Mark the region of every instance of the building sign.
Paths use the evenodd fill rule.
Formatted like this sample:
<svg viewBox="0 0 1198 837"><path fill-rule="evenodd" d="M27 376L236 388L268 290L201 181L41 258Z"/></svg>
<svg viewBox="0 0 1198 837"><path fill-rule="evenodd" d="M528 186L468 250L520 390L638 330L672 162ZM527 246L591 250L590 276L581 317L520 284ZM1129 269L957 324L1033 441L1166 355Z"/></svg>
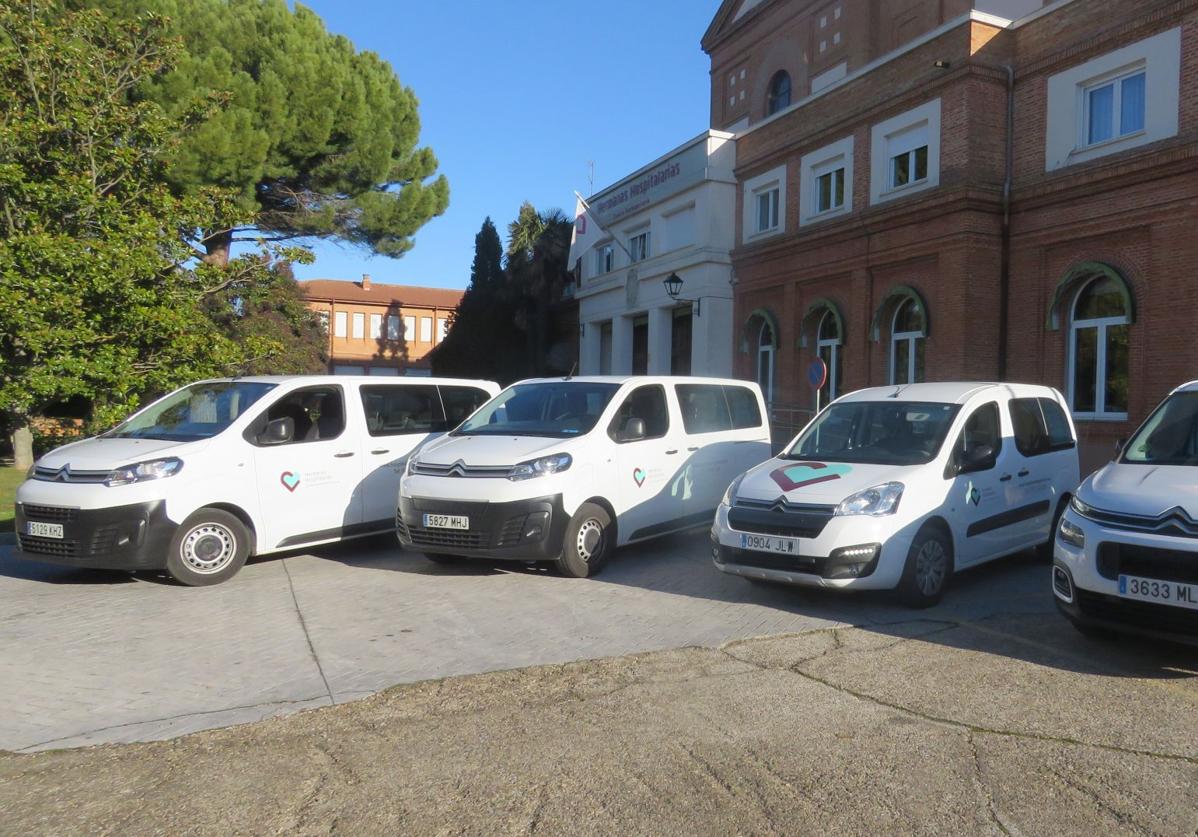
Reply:
<svg viewBox="0 0 1198 837"><path fill-rule="evenodd" d="M683 149L677 153L626 179L592 198L590 204L598 223L605 229L624 218L689 188L705 179L708 164L707 139L705 135L701 140Z"/></svg>

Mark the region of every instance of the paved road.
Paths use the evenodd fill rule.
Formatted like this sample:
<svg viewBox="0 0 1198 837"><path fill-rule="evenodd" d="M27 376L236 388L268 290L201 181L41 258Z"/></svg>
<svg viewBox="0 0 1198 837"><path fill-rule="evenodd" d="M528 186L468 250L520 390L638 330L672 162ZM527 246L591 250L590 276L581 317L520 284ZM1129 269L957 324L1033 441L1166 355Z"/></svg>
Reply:
<svg viewBox="0 0 1198 837"><path fill-rule="evenodd" d="M0 549L0 749L30 751L108 742L148 741L350 701L396 684L457 675L690 646L716 647L736 639L849 625L883 625L911 619L912 613L879 596L839 596L797 590L762 588L717 572L710 563L705 535L695 533L620 551L598 579L570 580L538 568L486 565L446 568L399 550L387 539L346 544L309 554L255 561L230 582L214 588L187 589L160 578L72 570L15 561ZM962 576L943 604L920 618L974 622L998 614L1031 614L1056 622L1042 567L1021 556Z"/></svg>
<svg viewBox="0 0 1198 837"><path fill-rule="evenodd" d="M1191 651L1138 643L1095 643L1080 637L1052 613L1020 613L960 622L943 613L903 614L903 621L731 642L717 649L693 648L403 685L361 701L164 742L0 755L0 831L21 835L78 833L138 834L915 834L1100 835L1198 833L1198 679ZM1006 587L1010 575L981 577L964 595Z"/></svg>

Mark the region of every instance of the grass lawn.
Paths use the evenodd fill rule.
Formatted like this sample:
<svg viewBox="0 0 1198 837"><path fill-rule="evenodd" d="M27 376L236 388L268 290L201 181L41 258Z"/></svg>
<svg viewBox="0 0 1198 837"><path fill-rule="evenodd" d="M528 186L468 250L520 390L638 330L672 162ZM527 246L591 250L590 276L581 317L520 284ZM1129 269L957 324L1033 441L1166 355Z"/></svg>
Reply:
<svg viewBox="0 0 1198 837"><path fill-rule="evenodd" d="M15 540L14 533L14 512L13 507L16 488L24 479L24 471L9 467L0 467L0 542L11 542Z"/></svg>

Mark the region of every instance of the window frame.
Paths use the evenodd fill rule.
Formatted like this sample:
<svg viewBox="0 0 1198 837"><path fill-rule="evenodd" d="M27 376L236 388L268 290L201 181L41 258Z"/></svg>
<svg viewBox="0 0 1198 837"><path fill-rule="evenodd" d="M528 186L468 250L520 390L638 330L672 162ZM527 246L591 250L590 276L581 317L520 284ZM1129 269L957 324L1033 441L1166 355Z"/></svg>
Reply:
<svg viewBox="0 0 1198 837"><path fill-rule="evenodd" d="M366 321L365 312L353 312L351 319L351 339L358 340L364 340L366 332Z"/></svg>
<svg viewBox="0 0 1198 837"><path fill-rule="evenodd" d="M339 384L318 384L309 386L300 387L279 395L262 409L248 424L242 437L255 448L278 448L301 444L311 444L338 440L345 434L348 424L347 400L344 387ZM282 402L295 396L325 390L336 393L341 403L341 429L335 436L317 439L300 439L294 438L289 442L267 445L261 444L258 439L268 423L271 410Z"/></svg>
<svg viewBox="0 0 1198 837"><path fill-rule="evenodd" d="M1078 150L1084 151L1135 138L1147 131L1148 100L1149 93L1148 84L1147 61L1140 61L1136 66L1093 79L1081 85L1081 93L1082 101L1079 109L1078 142ZM1141 117L1141 127L1129 132L1122 132L1122 96L1123 86L1126 81L1137 76L1144 76L1145 92ZM1100 140L1092 140L1090 118L1092 114L1092 94L1107 87L1113 87L1112 98L1110 136Z"/></svg>
<svg viewBox="0 0 1198 837"><path fill-rule="evenodd" d="M744 181L741 194L741 240L745 243L781 234L786 230L787 216L787 166L783 164ZM764 230L758 230L758 195L772 190L777 190L777 211L776 225Z"/></svg>
<svg viewBox="0 0 1198 837"><path fill-rule="evenodd" d="M922 382L915 379L916 367L916 357L920 347L919 341L926 341L926 312L920 311L920 316L923 321L923 326L921 330L896 332L897 322L900 315L908 305L916 305L915 299L903 298L896 307L891 319L890 337L889 378L888 385L897 386L903 386ZM907 362L908 366L906 380L899 382L896 375L898 358L897 346L901 341L908 344Z"/></svg>
<svg viewBox="0 0 1198 837"><path fill-rule="evenodd" d="M437 384L403 383L364 383L358 387L364 422L368 435L372 438L390 438L411 435L425 435L445 431L447 422L443 403ZM431 391L430 404L435 405L435 410L439 411L439 419L436 412L430 416L430 424L428 428L405 429L393 432L375 432L370 425L366 398L373 394L371 391L394 390L410 390L415 389Z"/></svg>
<svg viewBox="0 0 1198 837"><path fill-rule="evenodd" d="M628 391L614 411L607 427L607 436L616 444L620 445L637 443L662 439L669 435L672 423L672 418L670 414L670 402L664 384L641 384ZM658 390L665 408L665 427L662 433L655 435L646 435L638 439L620 439L620 429L617 425L622 409L635 396L643 390L654 390Z"/></svg>
<svg viewBox="0 0 1198 837"><path fill-rule="evenodd" d="M816 356L822 360L824 350L828 349L831 362L825 361L828 367L826 387L828 391L827 404L836 399L839 394L840 363L841 357L840 349L843 344L843 335L839 334L834 338L823 338L823 325L830 320L839 327L839 320L831 309L825 309L824 314L820 319L816 329Z"/></svg>
<svg viewBox="0 0 1198 837"><path fill-rule="evenodd" d="M632 264L636 264L647 260L650 256L650 229L643 229L629 234L628 245L629 256Z"/></svg>
<svg viewBox="0 0 1198 837"><path fill-rule="evenodd" d="M906 112L874 125L871 130L871 161L870 198L873 205L939 187L941 171L941 100L936 98ZM908 159L910 175L915 175L918 150L926 147L926 177L910 180L904 184L894 186L895 160L904 156ZM902 151L892 150L904 136L921 129L926 132L925 143L908 147Z"/></svg>
<svg viewBox="0 0 1198 837"><path fill-rule="evenodd" d="M421 316L419 324L420 331L419 342L432 344L433 340L433 317L429 316Z"/></svg>
<svg viewBox="0 0 1198 837"><path fill-rule="evenodd" d="M348 329L348 313L345 311L336 311L333 318L334 322L334 337L341 339L348 339L349 330Z"/></svg>
<svg viewBox="0 0 1198 837"><path fill-rule="evenodd" d="M756 347L756 381L761 387L767 405L772 404L773 400L776 366L777 336L771 323L767 319L763 318L759 329ZM767 345L763 340L767 329L771 337L771 342ZM764 386L762 375L763 362L767 370Z"/></svg>
<svg viewBox="0 0 1198 837"><path fill-rule="evenodd" d="M965 419L953 444L945 474L946 479L951 479L961 475L986 472L997 467L998 459L1003 448L1003 413L997 400L978 405ZM961 461L966 451L962 443L970 423L984 411L993 408L996 433L996 444L992 445L992 452L989 458L975 467L967 470L961 470Z"/></svg>
<svg viewBox="0 0 1198 837"><path fill-rule="evenodd" d="M1105 411L1107 372L1107 332L1111 326L1123 326L1129 329L1129 347L1131 320L1130 313L1125 310L1121 316L1100 317L1078 320L1076 316L1078 304L1087 291L1095 284L1109 277L1099 275L1083 283L1075 293L1070 309L1067 354L1067 400L1070 412L1074 418L1089 421L1127 421L1128 411ZM1081 329L1096 329L1095 377L1094 410L1082 412L1076 409L1077 334ZM1128 361L1128 376L1130 380L1130 355Z"/></svg>
<svg viewBox="0 0 1198 837"><path fill-rule="evenodd" d="M793 81L787 71L779 68L771 77L767 88L766 107L766 118L770 117L784 110L793 103ZM785 100L783 103L781 86L781 82L785 82Z"/></svg>
<svg viewBox="0 0 1198 837"><path fill-rule="evenodd" d="M760 235L778 230L780 211L780 197L781 191L778 183L773 183L754 191L755 215L756 219L754 235ZM764 200L765 218L767 223L763 225L763 202Z"/></svg>

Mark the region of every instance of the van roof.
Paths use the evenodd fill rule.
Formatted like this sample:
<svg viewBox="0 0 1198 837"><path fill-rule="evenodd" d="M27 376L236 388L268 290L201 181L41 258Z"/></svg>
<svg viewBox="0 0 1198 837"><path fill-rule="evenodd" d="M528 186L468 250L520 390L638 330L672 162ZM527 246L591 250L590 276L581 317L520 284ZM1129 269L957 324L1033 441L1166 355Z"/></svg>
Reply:
<svg viewBox="0 0 1198 837"><path fill-rule="evenodd" d="M399 382L413 384L454 384L473 385L494 383L478 379L467 379L420 376L374 376L332 375L260 375L203 379L193 383L235 382L270 383L278 385L296 382L307 384L342 384L355 382L377 384Z"/></svg>
<svg viewBox="0 0 1198 837"><path fill-rule="evenodd" d="M934 382L867 388L850 393L837 400L843 402L889 400L921 402L962 404L979 394L993 390L1001 391L1014 397L1039 396L1058 400L1058 393L1051 387L1042 385L992 382Z"/></svg>
<svg viewBox="0 0 1198 837"><path fill-rule="evenodd" d="M688 376L652 375L593 375L588 376L554 377L525 379L514 383L520 384L541 383L559 383L564 381L590 383L605 383L619 385L630 383L691 384L737 385L755 388L756 382L742 379Z"/></svg>
<svg viewBox="0 0 1198 837"><path fill-rule="evenodd" d="M1174 392L1191 392L1198 391L1198 379L1193 381L1190 381L1175 388Z"/></svg>

